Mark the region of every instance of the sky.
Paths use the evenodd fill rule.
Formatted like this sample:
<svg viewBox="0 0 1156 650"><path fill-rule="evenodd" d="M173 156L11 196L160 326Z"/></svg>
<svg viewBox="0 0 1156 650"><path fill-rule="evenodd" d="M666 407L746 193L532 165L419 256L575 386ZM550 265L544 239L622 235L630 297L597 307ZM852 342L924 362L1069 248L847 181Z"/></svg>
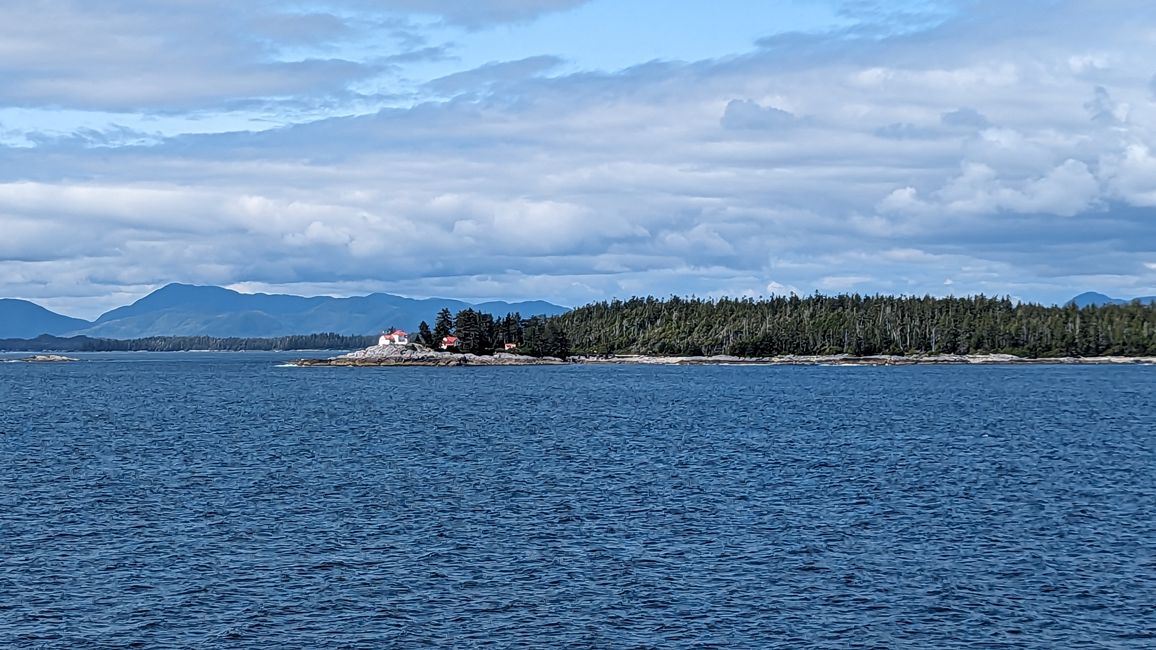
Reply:
<svg viewBox="0 0 1156 650"><path fill-rule="evenodd" d="M222 285L242 291L347 296L376 292L482 300L543 299L566 305L633 295L760 296L791 293L984 294L1051 304L1091 289L1121 297L1156 294L1156 3L1146 0L333 0L7 0L0 5L0 297L28 299L68 315L91 318L171 282Z"/></svg>

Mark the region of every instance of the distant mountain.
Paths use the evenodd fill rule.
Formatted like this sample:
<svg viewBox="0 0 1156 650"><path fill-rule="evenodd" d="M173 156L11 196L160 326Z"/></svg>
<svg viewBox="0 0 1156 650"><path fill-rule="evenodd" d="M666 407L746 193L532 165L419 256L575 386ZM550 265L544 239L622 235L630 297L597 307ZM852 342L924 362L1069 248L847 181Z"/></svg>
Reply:
<svg viewBox="0 0 1156 650"><path fill-rule="evenodd" d="M1080 308L1090 306L1123 305L1138 301L1142 304L1156 304L1156 296L1148 296L1131 299L1125 299L1113 298L1101 293L1093 292L1086 292L1075 297L1066 304L1070 305L1074 305Z"/></svg>
<svg viewBox="0 0 1156 650"><path fill-rule="evenodd" d="M380 293L359 297L342 298L265 294L244 294L220 287L170 284L129 305L108 311L93 323L80 322L82 326L68 331L70 335L123 339L160 336L267 337L328 332L346 335L369 335L394 326L414 330L423 319L431 324L439 309L446 308L455 313L469 307L500 316L517 311L524 317L535 315L554 315L566 312L567 308L540 301L514 303L490 302L475 305L451 299L415 299Z"/></svg>
<svg viewBox="0 0 1156 650"><path fill-rule="evenodd" d="M51 311L31 302L13 299L0 299L0 338L31 338L45 334L56 335L87 327L92 324L87 321L65 316Z"/></svg>

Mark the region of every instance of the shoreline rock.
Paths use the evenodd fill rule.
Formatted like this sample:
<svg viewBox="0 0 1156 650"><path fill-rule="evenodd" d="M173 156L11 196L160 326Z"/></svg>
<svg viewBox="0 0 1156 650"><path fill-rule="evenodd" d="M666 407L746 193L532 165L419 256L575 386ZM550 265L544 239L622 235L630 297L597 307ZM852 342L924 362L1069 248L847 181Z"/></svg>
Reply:
<svg viewBox="0 0 1156 650"><path fill-rule="evenodd" d="M335 357L324 359L302 359L291 362L291 365L302 367L367 367L400 366L451 367L458 366L516 366L539 365L564 365L565 361L554 358L541 358L500 352L492 355L465 354L432 350L419 344L407 344L405 345L378 345Z"/></svg>
<svg viewBox="0 0 1156 650"><path fill-rule="evenodd" d="M28 357L16 359L12 361L28 363L61 363L78 362L78 359L61 355L49 354L38 354Z"/></svg>
<svg viewBox="0 0 1156 650"><path fill-rule="evenodd" d="M742 365L879 366L938 365L1156 365L1156 357L1091 357L1029 358L1003 354L965 355L874 355L864 356L840 355L788 355L765 357L741 357L726 355L702 356L651 356L645 355L579 356L564 360L553 358L540 358L500 352L489 356L436 351L417 344L402 345L380 345L325 359L299 359L289 364L302 367L361 367L406 366L448 367L463 366L509 366L577 364L588 365Z"/></svg>
<svg viewBox="0 0 1156 650"><path fill-rule="evenodd" d="M740 357L725 355L680 357L676 356L625 355L606 357L576 357L571 361L582 364L629 365L839 365L862 366L935 365L1156 365L1156 357L1091 357L1029 358L1003 354L984 355L877 355L863 356L841 355L789 355L766 357Z"/></svg>

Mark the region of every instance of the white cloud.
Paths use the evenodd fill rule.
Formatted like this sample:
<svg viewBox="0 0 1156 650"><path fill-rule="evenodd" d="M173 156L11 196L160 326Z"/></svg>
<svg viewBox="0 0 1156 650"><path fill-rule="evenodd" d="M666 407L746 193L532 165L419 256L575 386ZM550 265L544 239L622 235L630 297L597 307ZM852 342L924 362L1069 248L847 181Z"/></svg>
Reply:
<svg viewBox="0 0 1156 650"><path fill-rule="evenodd" d="M765 287L767 294L779 296L800 295L799 291L796 287L775 281L770 281Z"/></svg>
<svg viewBox="0 0 1156 650"><path fill-rule="evenodd" d="M571 305L606 295L808 290L990 293L1066 299L1075 287L1113 277L1126 286L1156 254L1156 224L1141 209L1156 206L1156 108L1148 99L1154 43L1141 33L1141 21L1113 22L1085 3L1058 2L1046 13L1032 7L980 2L990 21L952 20L931 32L881 39L808 35L789 53L767 49L714 61L646 64L616 73L562 74L552 54L481 68L431 86L441 100L350 117L336 98L331 118L258 133L176 137L150 147L104 147L59 139L0 156L0 294L31 297L74 291L79 305L125 286L130 293L175 279L251 286L388 290L478 298L544 297ZM21 78L14 62L46 48L34 38L0 39L0 71L8 69L7 102L151 103L171 87L136 83L148 58L171 80L181 108L255 101L269 93L324 104L364 72L335 62L284 69L270 65L258 43L226 38L205 52L188 49L212 40L187 40L154 26L166 23L141 5L116 4L104 12L58 3L60 28L38 23L29 28L51 45L73 37L93 53L91 63L53 46L44 63ZM448 3L434 7L447 21L517 20L574 3L521 3L471 8ZM280 23L268 29L318 51L356 26L320 18ZM193 28L234 11L212 2ZM126 38L119 45L87 32L96 26ZM1029 19L1041 22L1029 35L1010 27ZM1144 13L1147 4L1124 2L1121 9ZM370 3L342 5L363 12Z"/></svg>
<svg viewBox="0 0 1156 650"><path fill-rule="evenodd" d="M841 292L854 290L857 287L871 282L873 278L869 276L855 275L840 275L836 276L829 276L821 278L816 285L821 289L827 291L834 291Z"/></svg>
<svg viewBox="0 0 1156 650"><path fill-rule="evenodd" d="M572 8L584 4L590 0L376 0L372 5L399 11L417 12L441 17L448 21L459 23L472 27L477 27L491 23L527 20L543 14Z"/></svg>
<svg viewBox="0 0 1156 650"><path fill-rule="evenodd" d="M1156 207L1156 158L1152 154L1150 148L1144 144L1136 143L1127 146L1122 153L1112 153L1107 155L1102 163L1108 184L1114 197L1134 205L1149 207Z"/></svg>
<svg viewBox="0 0 1156 650"><path fill-rule="evenodd" d="M1070 217L1092 208L1100 193L1100 184L1084 162L1068 160L1035 179L1003 180L993 168L981 163L965 162L959 174L933 193L930 200L921 199L916 188L906 187L892 191L878 205L880 210L887 212L929 215L942 212L967 215L993 214L1002 212L1039 213Z"/></svg>
<svg viewBox="0 0 1156 650"><path fill-rule="evenodd" d="M749 100L736 100L729 101L720 123L724 128L738 130L778 129L792 125L797 118L791 113L773 106L762 106L756 102Z"/></svg>

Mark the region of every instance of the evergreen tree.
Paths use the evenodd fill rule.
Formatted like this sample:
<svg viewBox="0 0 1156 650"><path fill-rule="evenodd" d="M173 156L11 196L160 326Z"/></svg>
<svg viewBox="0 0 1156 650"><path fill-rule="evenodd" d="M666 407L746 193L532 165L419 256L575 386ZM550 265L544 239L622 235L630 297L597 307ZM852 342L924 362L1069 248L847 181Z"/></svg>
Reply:
<svg viewBox="0 0 1156 650"><path fill-rule="evenodd" d="M458 312L454 320L454 334L459 340L459 349L462 353L473 354L480 354L484 352L484 334L482 328L482 323L478 313L470 308Z"/></svg>
<svg viewBox="0 0 1156 650"><path fill-rule="evenodd" d="M449 308L442 308L436 316L433 334L433 341L439 346L444 338L451 335L454 327L454 321Z"/></svg>
<svg viewBox="0 0 1156 650"><path fill-rule="evenodd" d="M419 330L417 338L417 342L428 347L435 347L434 342L434 336L427 322L422 321L419 326Z"/></svg>

